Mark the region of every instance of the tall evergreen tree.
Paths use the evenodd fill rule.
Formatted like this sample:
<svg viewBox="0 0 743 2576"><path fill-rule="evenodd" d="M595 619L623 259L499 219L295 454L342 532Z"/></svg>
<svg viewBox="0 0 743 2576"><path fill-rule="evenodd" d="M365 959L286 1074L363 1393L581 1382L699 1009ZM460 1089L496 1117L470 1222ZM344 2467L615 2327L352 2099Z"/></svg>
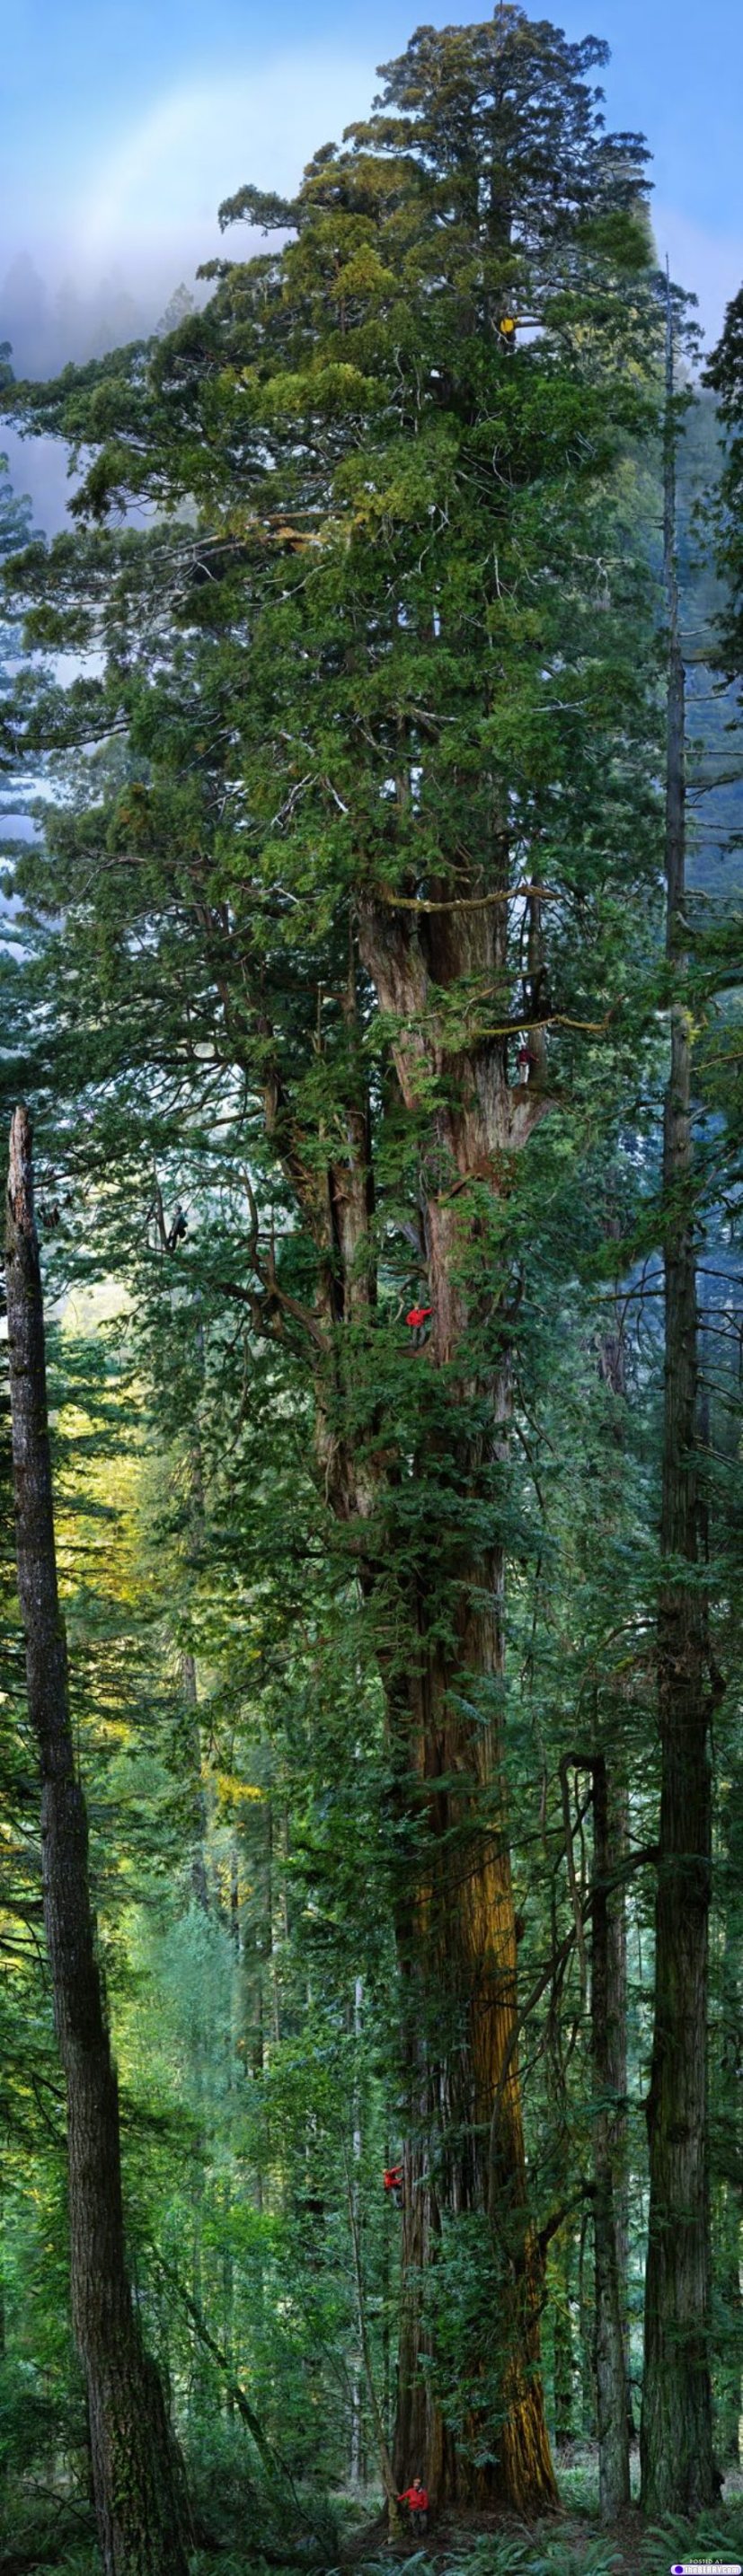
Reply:
<svg viewBox="0 0 743 2576"><path fill-rule="evenodd" d="M21 1107L12 1119L7 1194L6 1253L12 1438L19 1596L25 1636L29 1718L35 1735L41 1781L45 1927L51 1968L56 2028L67 2090L72 2306L76 2339L85 2374L96 2515L104 2576L186 2576L183 2499L160 2377L143 2347L124 2254L118 2091L106 2020L90 1900L85 1798L76 1773L69 1705L66 1640L58 1599L47 1408L43 1307L34 1211L30 1119Z"/></svg>
<svg viewBox="0 0 743 2576"><path fill-rule="evenodd" d="M14 397L17 410L94 452L73 511L88 532L28 551L15 573L32 641L105 649L105 673L41 700L29 737L68 748L128 730L130 771L84 811L61 814L23 876L31 904L65 918L54 965L92 1086L118 1072L142 1153L188 1065L194 1086L240 1081L245 1224L221 1284L258 1334L293 1350L313 1399L315 1473L361 1593L385 1693L396 1861L393 1886L403 2026L403 2298L395 2475L421 2471L438 2497L496 2494L525 2511L555 2494L537 2366L543 2259L529 2207L516 2040L516 1934L505 1776L504 1564L510 1528L509 1429L523 1261L534 1202L584 1131L611 1133L641 1019L655 864L653 646L632 453L653 422L654 312L637 138L606 136L588 76L606 55L506 6L484 27L420 32L393 65L372 119L317 155L292 206L245 188L222 212L295 234L279 253L220 268L213 301L147 354L138 349ZM442 2408L426 2289L447 2233L466 2217L482 2229L469 2403L456 2440ZM134 495L158 506L152 536L89 527Z"/></svg>
<svg viewBox="0 0 743 2576"><path fill-rule="evenodd" d="M665 1360L658 1658L662 1780L656 1932L654 2034L648 2114L650 2181L641 2452L643 2500L650 2512L709 2503L717 2482L712 2443L711 2323L712 2271L709 2170L708 2033L709 1917L712 1886L712 1721L723 1687L710 1639L705 1557L709 1540L702 1447L697 1270L700 1202L714 1194L714 1167L702 1170L695 1148L694 967L699 991L725 982L725 951L734 947L724 920L699 940L690 933L686 865L686 695L677 562L676 461L679 415L674 366L676 339L673 300L667 293L664 555L668 619L666 806L666 946L671 978L671 1058L664 1108L663 1155ZM727 355L718 352L707 373L734 418L735 308L731 309ZM727 547L733 594L725 649L735 662L735 536ZM728 1156L729 1140L717 1144L718 1184ZM728 501L735 484L735 443L728 466Z"/></svg>

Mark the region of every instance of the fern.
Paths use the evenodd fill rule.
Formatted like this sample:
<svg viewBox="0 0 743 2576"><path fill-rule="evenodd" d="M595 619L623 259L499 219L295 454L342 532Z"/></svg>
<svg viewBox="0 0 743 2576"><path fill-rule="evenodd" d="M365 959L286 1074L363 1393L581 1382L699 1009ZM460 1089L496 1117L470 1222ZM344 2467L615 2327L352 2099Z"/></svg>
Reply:
<svg viewBox="0 0 743 2576"><path fill-rule="evenodd" d="M661 2524L647 2529L644 2539L643 2561L654 2570L659 2564L705 2558L724 2562L743 2554L743 2499L737 2499L736 2513L718 2507L702 2515L693 2524L668 2516Z"/></svg>
<svg viewBox="0 0 743 2576"><path fill-rule="evenodd" d="M554 2535L545 2540L522 2542L505 2534L487 2536L463 2557L447 2560L447 2576L621 2576L623 2561L609 2541L601 2540L588 2545L586 2555L581 2555L578 2567L574 2536Z"/></svg>

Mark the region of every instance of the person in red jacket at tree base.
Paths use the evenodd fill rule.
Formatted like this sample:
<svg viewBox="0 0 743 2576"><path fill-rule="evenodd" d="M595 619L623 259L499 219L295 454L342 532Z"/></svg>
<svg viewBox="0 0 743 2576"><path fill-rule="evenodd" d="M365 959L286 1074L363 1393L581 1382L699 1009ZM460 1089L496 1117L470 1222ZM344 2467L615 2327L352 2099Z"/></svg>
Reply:
<svg viewBox="0 0 743 2576"><path fill-rule="evenodd" d="M411 1330L414 1347L418 1347L426 1338L426 1325L432 1316L433 1310L430 1306L414 1306L407 1312L405 1320Z"/></svg>
<svg viewBox="0 0 743 2576"><path fill-rule="evenodd" d="M429 2502L428 2492L417 2477L410 2487L398 2495L397 2501L408 2506L412 2531L422 2536L427 2529Z"/></svg>

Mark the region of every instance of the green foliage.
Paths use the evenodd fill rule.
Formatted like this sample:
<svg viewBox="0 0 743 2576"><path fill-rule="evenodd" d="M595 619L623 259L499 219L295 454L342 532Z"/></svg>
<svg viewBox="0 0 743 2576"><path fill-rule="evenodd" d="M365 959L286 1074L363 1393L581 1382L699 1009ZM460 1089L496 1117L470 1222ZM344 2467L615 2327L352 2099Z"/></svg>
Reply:
<svg viewBox="0 0 743 2576"><path fill-rule="evenodd" d="M669 2517L657 2526L648 2527L643 2540L643 2557L648 2569L656 2564L662 2549L664 2559L669 2552L672 2560L702 2558L727 2561L732 2551L740 2551L743 2520L739 2501L726 2509L719 2507L692 2521Z"/></svg>

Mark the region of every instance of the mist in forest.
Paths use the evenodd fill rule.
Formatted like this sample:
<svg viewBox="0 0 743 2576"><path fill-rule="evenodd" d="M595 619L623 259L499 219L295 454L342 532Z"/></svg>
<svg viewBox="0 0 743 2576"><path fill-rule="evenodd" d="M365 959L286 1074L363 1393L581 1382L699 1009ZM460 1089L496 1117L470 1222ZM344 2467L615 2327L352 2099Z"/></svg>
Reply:
<svg viewBox="0 0 743 2576"><path fill-rule="evenodd" d="M188 287L156 256L149 274L144 269L132 288L116 263L94 280L66 275L55 285L28 252L20 252L11 260L0 288L0 342L8 344L15 378L48 379L69 364L85 364L112 349L172 326L189 302L196 303L209 291L193 277ZM2 449L7 455L15 489L30 496L36 521L48 535L63 525L71 488L66 453L58 441L20 438L10 422L2 423Z"/></svg>
<svg viewBox="0 0 743 2576"><path fill-rule="evenodd" d="M261 238L242 226L225 237L219 231L218 204L247 180L291 196L313 151L368 106L375 84L374 49L341 43L331 53L299 46L253 65L237 64L230 74L184 71L134 100L109 98L104 115L96 113L74 157L71 133L60 148L53 193L38 199L28 166L14 168L12 142L0 177L0 341L9 343L15 377L51 378L69 363L83 364L172 321L172 297L183 288L198 302L210 291L197 275L200 264L224 253L244 259L263 246ZM68 491L66 462L39 451L39 442L19 443L3 425L2 436L16 487L30 493L36 516L48 533L62 524Z"/></svg>

